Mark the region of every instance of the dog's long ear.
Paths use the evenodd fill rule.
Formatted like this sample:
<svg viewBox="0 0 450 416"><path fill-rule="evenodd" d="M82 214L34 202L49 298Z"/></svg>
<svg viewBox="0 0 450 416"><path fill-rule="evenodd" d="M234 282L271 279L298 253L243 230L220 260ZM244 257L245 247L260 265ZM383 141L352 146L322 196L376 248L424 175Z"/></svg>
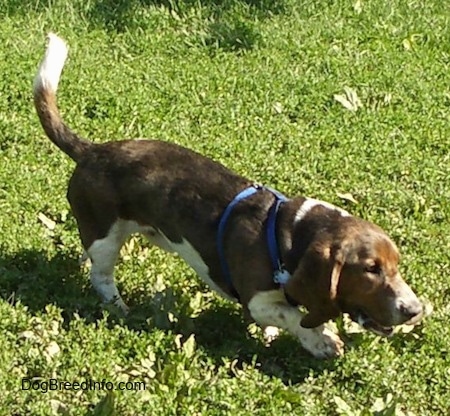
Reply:
<svg viewBox="0 0 450 416"><path fill-rule="evenodd" d="M340 248L334 256L333 264L332 269L330 281L330 288L329 292L331 302L336 300L340 276L345 262L345 257L343 249Z"/></svg>
<svg viewBox="0 0 450 416"><path fill-rule="evenodd" d="M340 312L336 300L341 273L345 262L345 253L341 248L333 249L328 247L319 249L315 248L307 252L301 261L293 277L292 281L285 289L298 295L297 298L302 300L302 304L308 309L308 313L301 321L302 326L308 328L314 328L338 316Z"/></svg>

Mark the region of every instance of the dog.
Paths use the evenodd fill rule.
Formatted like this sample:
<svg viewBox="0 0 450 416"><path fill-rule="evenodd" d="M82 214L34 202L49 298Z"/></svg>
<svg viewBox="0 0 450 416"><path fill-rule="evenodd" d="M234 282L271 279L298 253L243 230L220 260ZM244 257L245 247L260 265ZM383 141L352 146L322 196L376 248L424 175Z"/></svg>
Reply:
<svg viewBox="0 0 450 416"><path fill-rule="evenodd" d="M36 110L45 133L53 143L77 163L69 183L67 197L77 224L84 249L91 262L90 280L103 301L115 305L125 314L129 311L114 282L113 271L121 246L132 233L142 233L151 243L169 252L177 252L212 289L228 299L242 303L243 313L261 326L267 335L276 334L275 328L286 330L299 340L302 346L316 358L334 357L343 354L343 341L325 323L345 313L365 328L383 336L392 335L393 327L403 324L417 324L423 316L423 306L413 291L401 277L398 269L399 252L395 244L380 227L325 202L305 197L287 198L274 190L254 183L212 160L184 147L158 140L125 140L97 144L79 137L64 122L57 107L56 93L68 51L65 41L51 33L46 51L35 78L33 91Z"/></svg>

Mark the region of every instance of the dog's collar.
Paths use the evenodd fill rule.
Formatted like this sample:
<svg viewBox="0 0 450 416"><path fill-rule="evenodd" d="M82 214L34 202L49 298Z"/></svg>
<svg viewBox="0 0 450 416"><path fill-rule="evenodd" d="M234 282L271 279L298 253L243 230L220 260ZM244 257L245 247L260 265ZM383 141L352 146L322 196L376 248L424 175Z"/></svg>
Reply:
<svg viewBox="0 0 450 416"><path fill-rule="evenodd" d="M266 238L271 262L273 269L273 281L283 287L290 278L290 274L285 268L280 258L279 247L276 232L276 220L280 205L288 200L283 194L273 189L259 185L253 184L236 195L234 199L230 202L224 211L219 222L217 237L217 248L221 265L222 272L230 291L235 298L239 300L239 296L232 282L228 264L224 251L224 233L226 225L234 207L241 201L248 198L261 190L265 190L271 192L275 197L275 201L269 211L266 229Z"/></svg>

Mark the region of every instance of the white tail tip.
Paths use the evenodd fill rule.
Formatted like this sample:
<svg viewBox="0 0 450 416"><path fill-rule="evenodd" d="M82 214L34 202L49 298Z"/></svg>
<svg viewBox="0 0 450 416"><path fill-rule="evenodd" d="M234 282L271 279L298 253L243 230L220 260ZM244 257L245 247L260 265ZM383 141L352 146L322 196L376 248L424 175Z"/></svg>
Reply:
<svg viewBox="0 0 450 416"><path fill-rule="evenodd" d="M40 66L34 82L35 88L40 87L48 88L55 92L56 92L61 74L63 68L68 54L68 48L64 40L53 33L49 33L47 37L48 38L48 42L45 54Z"/></svg>

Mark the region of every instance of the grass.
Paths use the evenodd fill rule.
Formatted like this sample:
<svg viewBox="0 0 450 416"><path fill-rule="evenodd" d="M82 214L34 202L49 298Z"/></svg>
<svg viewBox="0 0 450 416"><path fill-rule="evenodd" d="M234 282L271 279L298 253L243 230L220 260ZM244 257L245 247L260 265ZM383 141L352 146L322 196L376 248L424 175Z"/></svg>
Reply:
<svg viewBox="0 0 450 416"><path fill-rule="evenodd" d="M392 1L200 0L72 0L38 0L25 7L20 0L0 0L0 69L0 329L0 415L107 414L114 406L117 415L276 414L321 415L445 415L450 402L449 329L450 176L449 144L450 84L450 17L445 2ZM44 36L53 30L68 40L71 50L60 88L60 105L67 123L84 136L100 142L128 137L158 138L188 146L256 180L275 187L289 195L302 194L330 201L383 226L400 246L403 255L402 272L417 292L433 304L435 313L411 333L384 340L367 333L343 334L347 342L346 356L333 361L315 361L287 334L266 348L256 327L246 328L239 309L211 293L179 259L148 247L137 237L126 245L116 272L120 290L132 309L132 316L124 321L103 309L88 282L87 271L77 265L81 250L73 217L68 210L64 192L74 164L45 138L31 103L31 82L43 51ZM45 392L21 389L21 379L70 381L146 382L146 391L60 390ZM348 88L355 92L363 106L352 112L335 99ZM39 219L40 214L56 223L52 230ZM338 196L349 192L357 203Z"/></svg>

